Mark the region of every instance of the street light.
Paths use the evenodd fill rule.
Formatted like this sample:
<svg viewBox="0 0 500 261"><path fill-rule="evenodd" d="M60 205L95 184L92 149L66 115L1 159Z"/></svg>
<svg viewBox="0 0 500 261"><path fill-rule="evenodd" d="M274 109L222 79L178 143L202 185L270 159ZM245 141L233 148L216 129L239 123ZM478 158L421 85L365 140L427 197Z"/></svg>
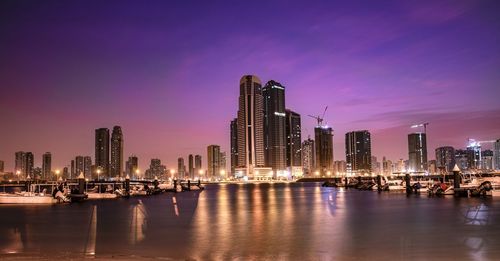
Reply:
<svg viewBox="0 0 500 261"><path fill-rule="evenodd" d="M97 179L99 182L100 176L101 171L99 167L97 170L97 175L98 175Z"/></svg>

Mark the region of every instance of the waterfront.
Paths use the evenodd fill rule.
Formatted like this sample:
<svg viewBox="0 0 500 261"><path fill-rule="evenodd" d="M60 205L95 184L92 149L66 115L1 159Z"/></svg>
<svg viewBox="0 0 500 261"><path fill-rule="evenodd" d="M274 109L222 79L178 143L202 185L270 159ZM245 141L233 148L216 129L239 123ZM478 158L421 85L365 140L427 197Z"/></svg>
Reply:
<svg viewBox="0 0 500 261"><path fill-rule="evenodd" d="M450 260L454 259L483 260L499 259L500 201L490 198L431 198L421 195L407 196L403 193L362 191L320 187L319 183L281 183L271 184L261 183L257 184L232 184L208 185L203 192L169 193L156 196L114 200L90 201L78 204L43 206L22 206L6 205L0 206L0 257L15 258L31 257L86 258L90 257L130 259L140 257L145 258L213 260L235 259L240 260L344 260L431 259Z"/></svg>

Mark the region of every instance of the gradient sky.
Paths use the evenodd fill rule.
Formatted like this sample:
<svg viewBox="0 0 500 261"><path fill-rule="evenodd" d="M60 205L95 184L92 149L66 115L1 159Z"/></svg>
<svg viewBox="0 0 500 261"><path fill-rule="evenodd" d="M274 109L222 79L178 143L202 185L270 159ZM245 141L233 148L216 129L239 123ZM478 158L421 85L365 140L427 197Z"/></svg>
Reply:
<svg viewBox="0 0 500 261"><path fill-rule="evenodd" d="M468 137L484 140L500 138L500 1L302 1L86 1L0 1L0 160L5 160L7 170L13 170L15 151L22 150L35 152L35 165L41 165L42 152L53 152L53 168L63 168L77 155L94 155L94 128L122 125L125 141L125 158L132 154L139 155L140 167L144 170L152 157L159 157L169 168L176 166L176 158L190 153L202 155L205 167L206 145L219 143L226 152L229 146L229 121L236 116L240 76L254 73L264 82L273 79L286 86L286 106L302 114L303 139L312 133L315 123L307 114L320 114L327 104L326 122L335 130L335 159L344 159L344 135L348 130L369 129L372 134L372 153L381 160L384 155L393 160L407 157L407 136L413 123L428 122L429 158L434 158L434 148L443 145L464 147Z"/></svg>

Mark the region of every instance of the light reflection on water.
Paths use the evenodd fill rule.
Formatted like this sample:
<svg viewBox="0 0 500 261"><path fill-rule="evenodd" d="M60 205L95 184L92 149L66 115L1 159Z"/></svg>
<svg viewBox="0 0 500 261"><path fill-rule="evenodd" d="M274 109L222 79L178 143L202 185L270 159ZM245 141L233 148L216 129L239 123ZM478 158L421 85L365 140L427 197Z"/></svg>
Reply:
<svg viewBox="0 0 500 261"><path fill-rule="evenodd" d="M373 260L400 259L426 260L431 259L468 259L479 260L500 258L500 250L495 247L500 244L500 202L490 199L429 198L425 196L408 196L397 193L382 193L321 187L317 184L287 183L262 184L243 184L209 185L204 192L173 193L150 197L88 202L80 204L47 206L0 206L0 254L10 256L21 254L36 255L75 255L155 257L179 259L218 260L230 259L289 260L369 259Z"/></svg>

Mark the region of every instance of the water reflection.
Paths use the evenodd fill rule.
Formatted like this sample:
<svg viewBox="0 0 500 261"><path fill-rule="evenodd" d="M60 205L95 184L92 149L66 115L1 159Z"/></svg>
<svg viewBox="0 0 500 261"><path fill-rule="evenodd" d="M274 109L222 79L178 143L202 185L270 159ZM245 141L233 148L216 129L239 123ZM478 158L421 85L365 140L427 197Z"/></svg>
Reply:
<svg viewBox="0 0 500 261"><path fill-rule="evenodd" d="M496 246L500 243L500 203L494 200L415 197L397 193L382 193L321 187L317 184L298 183L276 184L243 184L209 185L204 192L173 193L150 197L88 202L80 204L48 206L0 206L0 258L4 255L30 254L37 256L42 253L51 257L59 255L88 255L105 258L112 256L134 256L164 259L194 259L203 260L248 259L263 260L290 259L294 260L371 259L408 259L415 260L440 259L499 259L500 251Z"/></svg>

